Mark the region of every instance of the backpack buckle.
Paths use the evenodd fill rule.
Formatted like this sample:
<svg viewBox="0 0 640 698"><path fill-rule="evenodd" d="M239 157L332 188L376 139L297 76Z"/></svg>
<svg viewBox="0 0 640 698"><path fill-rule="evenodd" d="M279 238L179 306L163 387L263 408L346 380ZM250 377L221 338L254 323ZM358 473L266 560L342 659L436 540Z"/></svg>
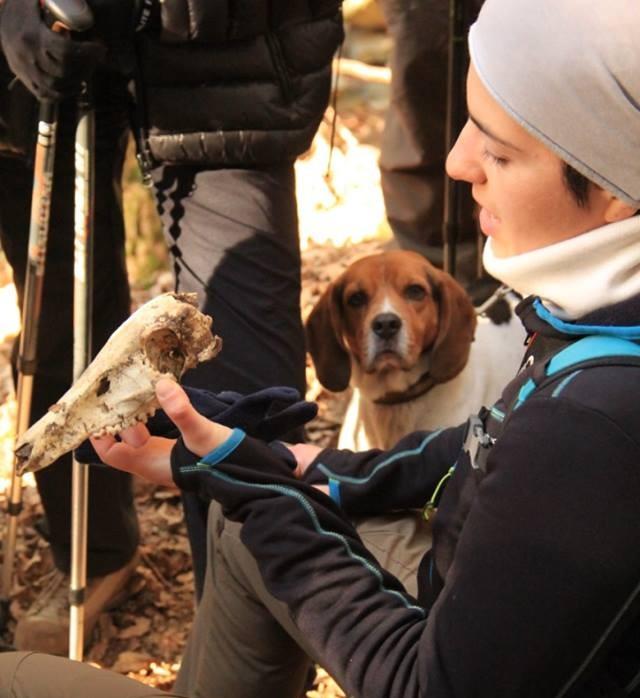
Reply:
<svg viewBox="0 0 640 698"><path fill-rule="evenodd" d="M471 467L476 470L480 470L485 473L486 459L490 450L497 440L491 437L484 429L484 422L480 415L473 415L468 418L467 429L463 446L463 450L469 454Z"/></svg>

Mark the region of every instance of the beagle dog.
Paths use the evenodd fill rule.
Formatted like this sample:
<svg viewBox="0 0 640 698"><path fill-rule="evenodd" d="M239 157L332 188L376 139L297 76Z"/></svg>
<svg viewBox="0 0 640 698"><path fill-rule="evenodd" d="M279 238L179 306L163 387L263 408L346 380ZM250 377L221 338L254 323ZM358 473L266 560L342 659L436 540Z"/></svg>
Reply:
<svg viewBox="0 0 640 698"><path fill-rule="evenodd" d="M356 450L391 447L404 435L412 431L457 425L485 405L490 406L519 368L526 331L513 313L508 323L496 324L484 316L478 317L470 298L454 278L433 266L421 255L412 251L395 250L360 258L329 285L311 312L306 323L307 342L320 384L332 391L344 391L351 383L353 392L340 433L338 447Z"/></svg>

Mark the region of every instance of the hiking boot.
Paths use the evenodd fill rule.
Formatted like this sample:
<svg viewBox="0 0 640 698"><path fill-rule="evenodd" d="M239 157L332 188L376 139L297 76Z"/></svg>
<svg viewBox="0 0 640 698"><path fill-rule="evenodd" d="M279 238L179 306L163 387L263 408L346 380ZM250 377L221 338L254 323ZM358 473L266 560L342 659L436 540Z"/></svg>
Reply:
<svg viewBox="0 0 640 698"><path fill-rule="evenodd" d="M47 584L26 613L17 623L15 633L14 644L17 650L31 650L64 656L68 654L69 630L69 576L54 569ZM127 597L127 584L135 569L140 558L137 554L127 565L105 576L92 578L87 581L84 606L84 642L86 646L101 613L115 607Z"/></svg>

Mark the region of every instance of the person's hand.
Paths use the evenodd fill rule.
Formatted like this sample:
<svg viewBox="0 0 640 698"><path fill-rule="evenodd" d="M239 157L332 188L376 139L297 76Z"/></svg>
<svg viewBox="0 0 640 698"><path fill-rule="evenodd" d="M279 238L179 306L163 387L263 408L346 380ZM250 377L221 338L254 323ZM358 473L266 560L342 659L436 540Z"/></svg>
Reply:
<svg viewBox="0 0 640 698"><path fill-rule="evenodd" d="M312 419L317 413L317 404L301 400L299 392L291 387L277 386L262 389L254 393L246 395L232 391L224 391L216 393L187 386L184 389L191 403L197 411L208 419L232 428L242 429L247 435L268 442L281 438L283 434L298 428ZM161 408L147 421L147 428L152 435L174 439L178 437L180 431ZM89 442L85 441L75 451L76 458L82 463L98 463L100 459Z"/></svg>
<svg viewBox="0 0 640 698"><path fill-rule="evenodd" d="M124 430L119 435L120 441L109 435L98 438L94 437L90 439L95 450L104 463L117 469L132 473L157 484L167 486L175 486L171 473L170 456L175 440L151 436L143 423Z"/></svg>
<svg viewBox="0 0 640 698"><path fill-rule="evenodd" d="M213 422L196 411L182 387L173 380L164 378L159 380L156 386L156 394L161 406L167 415L178 428L182 436L185 445L190 451L198 456L204 456L221 444L231 435L232 431L229 427Z"/></svg>
<svg viewBox="0 0 640 698"><path fill-rule="evenodd" d="M123 430L120 435L121 441L117 441L112 435L99 438L91 438L91 442L98 455L103 462L115 468L136 474L158 484L167 485L174 485L170 465L170 456L175 440L161 437L151 437L145 425L139 424L129 429ZM161 406L180 431L186 447L198 456L204 456L225 441L231 433L231 429L211 421L197 412L191 404L184 390L172 379L160 379L156 386L156 395Z"/></svg>
<svg viewBox="0 0 640 698"><path fill-rule="evenodd" d="M296 460L297 465L293 473L296 478L302 478L310 465L323 449L315 445L302 443L294 444L285 443L284 445L292 452ZM320 484L315 484L314 487L325 494L329 495L329 489L328 485Z"/></svg>
<svg viewBox="0 0 640 698"><path fill-rule="evenodd" d="M297 465L293 473L296 478L302 478L311 463L323 449L315 445L302 443L294 444L285 443L285 445L293 454L296 460Z"/></svg>
<svg viewBox="0 0 640 698"><path fill-rule="evenodd" d="M2 0L0 17L0 44L11 70L32 93L40 99L57 100L64 96L75 94L80 90L81 84L89 78L106 53L104 45L95 41L79 40L66 34L55 32L47 26L42 16L38 0Z"/></svg>

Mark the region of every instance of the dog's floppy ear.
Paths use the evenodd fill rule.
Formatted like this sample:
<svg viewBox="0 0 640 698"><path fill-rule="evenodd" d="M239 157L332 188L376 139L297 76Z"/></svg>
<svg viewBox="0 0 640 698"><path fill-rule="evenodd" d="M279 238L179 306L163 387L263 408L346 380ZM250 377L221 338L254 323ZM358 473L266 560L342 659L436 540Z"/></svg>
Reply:
<svg viewBox="0 0 640 698"><path fill-rule="evenodd" d="M475 311L471 301L464 289L450 275L440 272L438 276L438 282L436 292L439 302L439 332L431 351L430 366L430 373L433 379L438 383L446 382L456 376L466 364L474 336L477 321Z"/></svg>
<svg viewBox="0 0 640 698"><path fill-rule="evenodd" d="M321 384L329 390L336 392L343 391L348 387L351 375L351 369L350 360L343 339L342 300L342 276L328 286L308 317L305 328L306 332L307 346L315 367L317 376Z"/></svg>

